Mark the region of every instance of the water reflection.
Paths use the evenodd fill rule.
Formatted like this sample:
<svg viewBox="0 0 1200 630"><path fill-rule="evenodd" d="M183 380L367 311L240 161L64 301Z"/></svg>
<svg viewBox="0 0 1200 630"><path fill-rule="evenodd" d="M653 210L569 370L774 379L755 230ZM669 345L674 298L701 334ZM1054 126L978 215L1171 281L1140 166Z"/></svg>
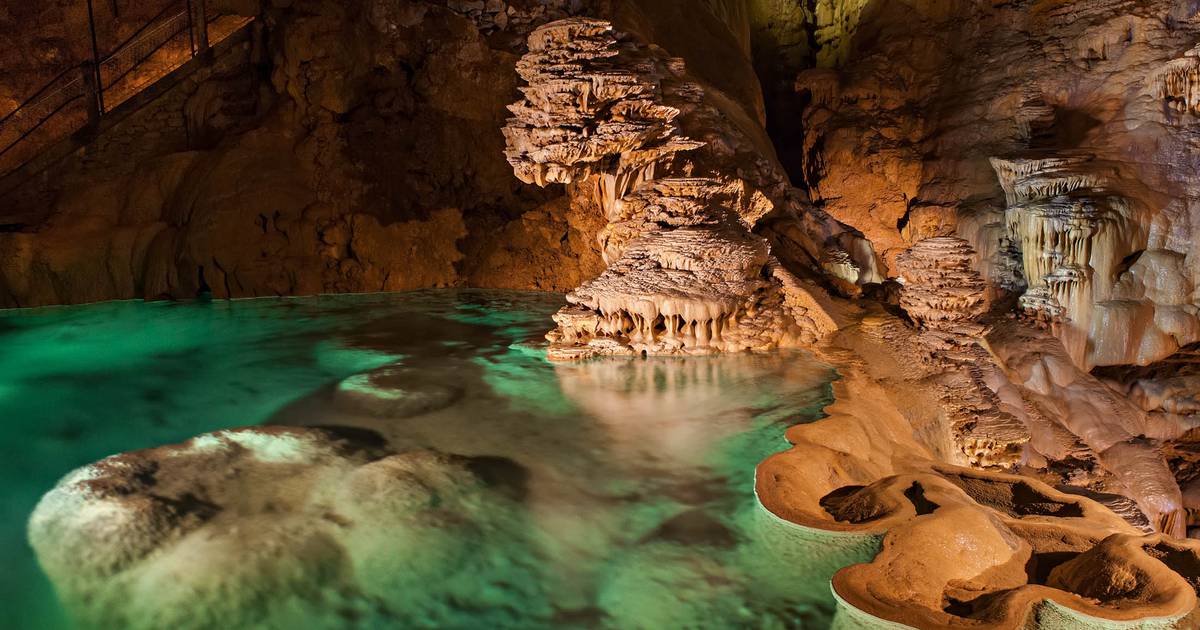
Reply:
<svg viewBox="0 0 1200 630"><path fill-rule="evenodd" d="M626 461L675 469L708 466L715 450L730 437L755 428L756 422L770 421L803 420L823 393L821 387L830 377L829 370L802 353L782 353L766 355L733 355L722 357L656 358L640 360L610 359L554 366L562 392L603 429L613 454Z"/></svg>

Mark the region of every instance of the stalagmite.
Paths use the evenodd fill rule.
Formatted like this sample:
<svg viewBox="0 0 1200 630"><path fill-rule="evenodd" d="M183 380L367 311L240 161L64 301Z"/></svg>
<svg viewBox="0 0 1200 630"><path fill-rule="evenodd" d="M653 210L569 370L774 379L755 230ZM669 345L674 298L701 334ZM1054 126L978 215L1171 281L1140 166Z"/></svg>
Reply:
<svg viewBox="0 0 1200 630"><path fill-rule="evenodd" d="M948 422L946 440L955 446L949 455L955 463L985 468L1010 469L1022 460L1024 447L1031 439L1030 432L996 393L994 383L1004 381L1001 375L977 340L984 329L977 322L987 310L985 282L973 267L974 253L965 240L949 236L924 239L896 258L896 265L904 284L899 305L921 329L917 339L930 367L954 375L946 377L940 401L946 413Z"/></svg>
<svg viewBox="0 0 1200 630"><path fill-rule="evenodd" d="M905 285L900 301L901 307L916 321L925 326L938 327L977 320L986 311L985 284L972 265L973 251L965 240L955 237L934 237L920 242L897 258L897 265Z"/></svg>

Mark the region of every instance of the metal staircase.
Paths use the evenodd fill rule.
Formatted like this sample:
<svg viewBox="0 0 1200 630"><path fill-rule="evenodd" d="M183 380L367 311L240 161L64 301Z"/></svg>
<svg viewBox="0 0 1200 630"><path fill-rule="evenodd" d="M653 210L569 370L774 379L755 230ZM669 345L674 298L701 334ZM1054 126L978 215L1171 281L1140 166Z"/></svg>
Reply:
<svg viewBox="0 0 1200 630"><path fill-rule="evenodd" d="M0 177L14 171L35 158L45 149L81 130L94 125L131 98L194 58L205 53L211 45L245 27L253 18L207 13L204 0L172 0L157 14L107 54L101 54L97 41L92 2L87 0L93 59L65 70L0 120Z"/></svg>

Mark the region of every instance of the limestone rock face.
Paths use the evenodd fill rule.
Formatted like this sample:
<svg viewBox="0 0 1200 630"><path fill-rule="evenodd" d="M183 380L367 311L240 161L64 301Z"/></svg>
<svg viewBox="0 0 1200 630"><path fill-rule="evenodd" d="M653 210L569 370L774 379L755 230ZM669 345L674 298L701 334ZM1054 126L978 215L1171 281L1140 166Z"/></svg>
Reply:
<svg viewBox="0 0 1200 630"><path fill-rule="evenodd" d="M604 20L576 18L549 23L529 35L529 51L516 66L526 84L523 100L509 107L514 115L505 127L508 159L519 179L540 185L565 184L593 199L607 221L598 238L608 269L567 295L569 304L556 318L559 328L550 335L553 358L577 358L600 354L669 354L765 349L816 338L823 333L797 300L786 300L786 292L804 291L771 256L770 241L749 231L765 216L777 210L775 198L784 182L773 165L756 152L753 140L721 117L720 100L688 73L684 62L617 32ZM837 243L838 235L853 236L829 222L820 243L844 252ZM852 284L863 276L851 262L846 281Z"/></svg>
<svg viewBox="0 0 1200 630"><path fill-rule="evenodd" d="M0 118L9 113L20 103L31 97L56 75L91 59L87 6L68 0L49 0L35 4L17 3L7 4L0 13L0 31L6 35L0 46L0 65L4 70L0 83ZM93 4L97 27L97 43L102 51L110 51L129 38L171 3L160 0L119 5L98 3ZM227 0L210 2L213 11L237 10L245 8Z"/></svg>
<svg viewBox="0 0 1200 630"><path fill-rule="evenodd" d="M209 7L257 15L264 38L246 43L247 63L221 76L189 78L178 105L131 121L13 190L0 194L0 306L29 306L141 297L189 298L207 290L217 297L390 290L457 285L566 291L604 271L596 236L608 221L595 196L521 185L503 159L505 107L518 95L515 66L531 31L549 21L582 14L603 15L692 63L690 73L706 82L707 107L681 109L693 137L741 171L720 184L745 182L742 202L789 270L823 263L846 291L877 278L875 255L859 235L811 208L803 192L790 188L764 131L761 91L749 60L749 15L743 3L726 0L654 1L563 0L415 1L381 0L266 2L230 0ZM56 3L0 13L0 23L38 21L40 31L79 32L80 8ZM27 83L0 76L0 91ZM5 60L29 47L14 39ZM51 65L35 64L32 74L50 72ZM657 48L661 67L668 53Z"/></svg>

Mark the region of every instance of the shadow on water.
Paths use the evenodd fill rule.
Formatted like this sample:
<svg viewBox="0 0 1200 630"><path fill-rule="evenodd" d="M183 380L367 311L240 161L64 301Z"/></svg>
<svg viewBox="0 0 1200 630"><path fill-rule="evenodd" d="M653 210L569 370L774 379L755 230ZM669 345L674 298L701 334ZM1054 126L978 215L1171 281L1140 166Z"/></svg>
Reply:
<svg viewBox="0 0 1200 630"><path fill-rule="evenodd" d="M20 568L5 586L6 606L30 627L45 627L57 613L19 530L37 498L65 471L113 452L178 441L219 428L264 422L329 428L381 452L430 449L459 457L486 489L487 500L504 519L477 538L448 528L449 540L427 540L428 548L461 547L489 561L488 570L453 574L400 595L367 583L393 579L385 572L315 577L311 588L333 587L320 581L354 579L372 619L447 627L824 627L833 612L827 582L839 559L807 564L789 532L759 509L753 495L753 469L762 458L787 446L781 435L787 425L815 419L830 399L831 370L802 353L675 359L604 360L558 365L545 361L539 340L560 297L501 292L447 291L389 295L164 306L132 303L0 316L0 343L17 349L0 360L0 417L6 418L8 461L0 469L12 491L4 558ZM435 616L416 623L406 601L439 602ZM348 626L331 617L319 627ZM17 455L33 439L31 455Z"/></svg>

